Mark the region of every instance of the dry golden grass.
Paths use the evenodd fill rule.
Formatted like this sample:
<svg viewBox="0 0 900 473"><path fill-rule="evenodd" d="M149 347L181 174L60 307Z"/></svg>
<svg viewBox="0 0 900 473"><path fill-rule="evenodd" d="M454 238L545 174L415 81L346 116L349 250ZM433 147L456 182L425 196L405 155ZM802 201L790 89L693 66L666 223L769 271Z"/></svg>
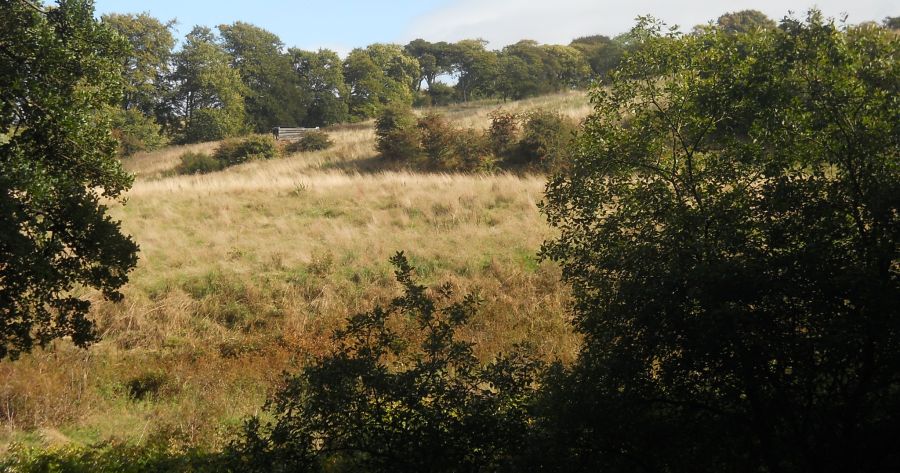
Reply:
<svg viewBox="0 0 900 473"><path fill-rule="evenodd" d="M284 370L295 370L307 359L330 349L329 334L346 316L385 302L398 293L387 258L398 251L406 251L424 283L452 282L461 293L476 292L484 300L480 312L466 333L483 359L527 340L547 359L572 360L579 344L564 316L567 292L554 265L538 262L535 255L542 241L552 234L537 209L545 185L543 176L427 174L378 171L371 124L331 130L334 148L263 162L253 162L203 176L170 176L183 151L212 151L214 143L174 148L132 157L124 165L137 176L126 205L111 209L141 246L140 261L124 291L125 301L115 304L95 299L93 314L104 340L85 352L63 342L14 362L0 362L0 451L12 440L47 444L60 441L89 442L113 438L137 442L162 432L188 444L216 446L248 415L257 412ZM512 111L541 107L583 117L587 99L574 93L505 105ZM487 126L487 115L497 104L443 110L464 126ZM130 394L144 380L156 380L146 396L137 400Z"/></svg>

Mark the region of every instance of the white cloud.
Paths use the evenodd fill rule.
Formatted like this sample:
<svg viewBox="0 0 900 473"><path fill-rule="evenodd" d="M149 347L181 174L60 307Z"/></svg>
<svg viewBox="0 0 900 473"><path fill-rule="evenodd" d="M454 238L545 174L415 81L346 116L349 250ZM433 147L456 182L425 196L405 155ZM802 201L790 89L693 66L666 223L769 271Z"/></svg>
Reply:
<svg viewBox="0 0 900 473"><path fill-rule="evenodd" d="M693 25L705 23L728 11L758 9L777 21L791 10L800 14L816 4L827 16L839 17L844 13L849 14L849 22L879 20L885 16L898 14L895 0L821 0L815 3L801 0L750 0L742 2L726 2L707 0L674 1L656 0L633 0L629 2L602 0L451 0L450 3L416 19L404 35L406 40L420 37L432 41L455 41L466 38L482 38L491 42L491 47L498 48L522 39L533 39L543 43L566 44L576 37L594 34L614 35L629 30L633 25L635 16L650 14L671 24L681 25L683 30L689 30Z"/></svg>

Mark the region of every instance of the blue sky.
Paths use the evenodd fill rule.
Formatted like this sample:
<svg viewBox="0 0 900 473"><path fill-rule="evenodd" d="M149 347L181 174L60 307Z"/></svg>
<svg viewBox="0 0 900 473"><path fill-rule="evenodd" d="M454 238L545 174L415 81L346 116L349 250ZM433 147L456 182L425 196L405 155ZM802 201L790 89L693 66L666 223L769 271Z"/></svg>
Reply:
<svg viewBox="0 0 900 473"><path fill-rule="evenodd" d="M352 0L283 1L265 0L243 1L169 0L140 1L135 0L96 0L97 13L137 13L146 11L163 20L178 18L178 33L181 37L197 24L211 26L238 21L253 23L279 35L286 45L307 49L330 48L344 55L353 48L377 42L405 43L418 37L433 41L450 41L479 37L490 41L494 49L521 39L533 39L543 43L567 43L575 37L593 34L613 35L629 30L636 15L652 14L670 23L690 27L714 19L724 12L751 8L760 10L776 20L784 17L789 11L802 12L816 5L827 15L837 17L847 13L851 24L900 14L900 4L895 0L754 0L733 1L711 0L532 0Z"/></svg>

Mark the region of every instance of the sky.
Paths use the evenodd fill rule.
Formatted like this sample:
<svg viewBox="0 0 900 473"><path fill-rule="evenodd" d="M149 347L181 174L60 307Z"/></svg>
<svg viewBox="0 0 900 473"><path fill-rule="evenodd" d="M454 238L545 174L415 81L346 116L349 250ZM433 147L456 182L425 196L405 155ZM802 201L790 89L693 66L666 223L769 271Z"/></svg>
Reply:
<svg viewBox="0 0 900 473"><path fill-rule="evenodd" d="M838 18L847 13L849 22L854 23L900 15L900 3L896 0L762 0L730 1L700 0L428 0L351 0L285 1L263 0L241 1L175 0L96 0L97 13L148 13L162 20L178 19L178 34L181 38L195 25L211 26L238 21L249 22L277 34L287 46L313 50L326 47L344 55L352 49L377 42L405 43L418 37L431 41L455 41L467 38L480 38L490 41L490 48L497 49L522 39L530 39L549 44L566 44L576 37L597 34L612 36L630 30L636 16L650 14L671 24L678 24L688 31L693 25L705 23L728 11L758 9L777 21L791 11L801 14L814 5L827 15Z"/></svg>

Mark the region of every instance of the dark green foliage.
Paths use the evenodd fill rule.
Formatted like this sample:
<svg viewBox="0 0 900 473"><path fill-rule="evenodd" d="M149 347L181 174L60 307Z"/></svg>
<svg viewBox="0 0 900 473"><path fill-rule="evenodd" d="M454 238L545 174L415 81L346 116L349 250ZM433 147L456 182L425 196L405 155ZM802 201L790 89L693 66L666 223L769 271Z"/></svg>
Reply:
<svg viewBox="0 0 900 473"><path fill-rule="evenodd" d="M254 160L265 160L277 158L281 156L281 150L278 144L271 135L251 135L243 138L234 138L223 141L216 149L213 156L220 164L223 167L231 166Z"/></svg>
<svg viewBox="0 0 900 473"><path fill-rule="evenodd" d="M884 472L900 469L900 180L900 38L883 27L839 28L813 11L805 22L786 18L778 29L738 35L711 28L683 38L645 20L633 35L640 43L606 89L593 90L594 112L588 121L571 169L548 182L544 211L560 235L544 245L544 254L562 265L564 279L572 285L574 322L584 337L584 348L570 373L561 372L546 383L546 432L533 460L563 471L694 472Z"/></svg>
<svg viewBox="0 0 900 473"><path fill-rule="evenodd" d="M896 16L894 17L885 17L882 23L884 27L893 30L900 30L900 16Z"/></svg>
<svg viewBox="0 0 900 473"><path fill-rule="evenodd" d="M304 136L300 139L287 145L285 151L289 153L300 152L308 152L325 150L331 148L334 144L334 142L330 140L327 133L320 131L311 131L304 134Z"/></svg>
<svg viewBox="0 0 900 473"><path fill-rule="evenodd" d="M376 144L376 149L380 152L382 157L389 160L404 162L413 162L421 156L420 138L416 118L407 104L394 104L385 108L378 117L375 124Z"/></svg>
<svg viewBox="0 0 900 473"><path fill-rule="evenodd" d="M566 161L570 154L570 146L574 138L577 126L574 121L556 112L537 110L528 113L523 120L521 139L518 144L517 155L512 158L512 163L523 164L549 170L561 166L566 166Z"/></svg>
<svg viewBox="0 0 900 473"><path fill-rule="evenodd" d="M434 82L429 87L427 91L428 96L430 99L430 105L435 106L445 106L456 102L457 100L456 90L452 87L441 82Z"/></svg>
<svg viewBox="0 0 900 473"><path fill-rule="evenodd" d="M214 172L222 169L223 165L218 159L205 153L186 152L180 158L180 163L176 168L177 174L204 174Z"/></svg>
<svg viewBox="0 0 900 473"><path fill-rule="evenodd" d="M253 131L260 133L265 132L276 126L296 126L305 122L308 104L311 102L310 89L300 87L299 77L293 69L291 56L283 52L283 44L278 36L266 30L251 24L239 21L229 25L219 25L223 48L230 56L232 67L238 71L245 88L245 106L247 115Z"/></svg>
<svg viewBox="0 0 900 473"><path fill-rule="evenodd" d="M158 397L167 381L166 374L159 372L148 372L139 375L127 381L125 386L128 396L133 400L144 400Z"/></svg>
<svg viewBox="0 0 900 473"><path fill-rule="evenodd" d="M269 422L254 419L247 424L244 437L232 447L232 455L242 470L263 472L280 471L454 472L459 471L495 471L504 469L523 446L530 422L529 403L540 365L520 353L501 357L483 367L473 355L472 344L458 340L457 333L472 318L478 303L472 295L455 301L449 284L432 291L414 282L410 265L402 253L392 258L397 278L405 291L390 304L349 318L345 329L335 332L333 352L313 361L297 375L287 377L285 387L276 393L268 405Z"/></svg>
<svg viewBox="0 0 900 473"><path fill-rule="evenodd" d="M128 48L123 39L96 21L91 1L62 1L47 10L22 0L0 2L0 135L6 138L0 142L0 360L31 350L35 344L42 346L57 338L68 337L81 348L97 339L92 322L87 318L90 302L73 294L75 287L98 289L106 299L119 300L122 296L118 291L137 262L137 245L121 231L120 224L107 215L108 201L120 199L133 181L116 160L117 142L111 137L107 109L121 102L121 66Z"/></svg>
<svg viewBox="0 0 900 473"><path fill-rule="evenodd" d="M231 67L230 58L209 28L195 27L186 37L185 45L174 57L175 70L171 77L174 89L170 104L174 133L182 142L189 143L219 140L245 133L246 121L244 98L247 91L238 72Z"/></svg>
<svg viewBox="0 0 900 473"><path fill-rule="evenodd" d="M294 72L298 75L299 88L310 91L310 102L303 125L309 127L325 126L346 121L349 117L347 100L349 93L349 89L345 82L340 58L335 52L325 49L314 52L310 52L292 48L289 52Z"/></svg>

